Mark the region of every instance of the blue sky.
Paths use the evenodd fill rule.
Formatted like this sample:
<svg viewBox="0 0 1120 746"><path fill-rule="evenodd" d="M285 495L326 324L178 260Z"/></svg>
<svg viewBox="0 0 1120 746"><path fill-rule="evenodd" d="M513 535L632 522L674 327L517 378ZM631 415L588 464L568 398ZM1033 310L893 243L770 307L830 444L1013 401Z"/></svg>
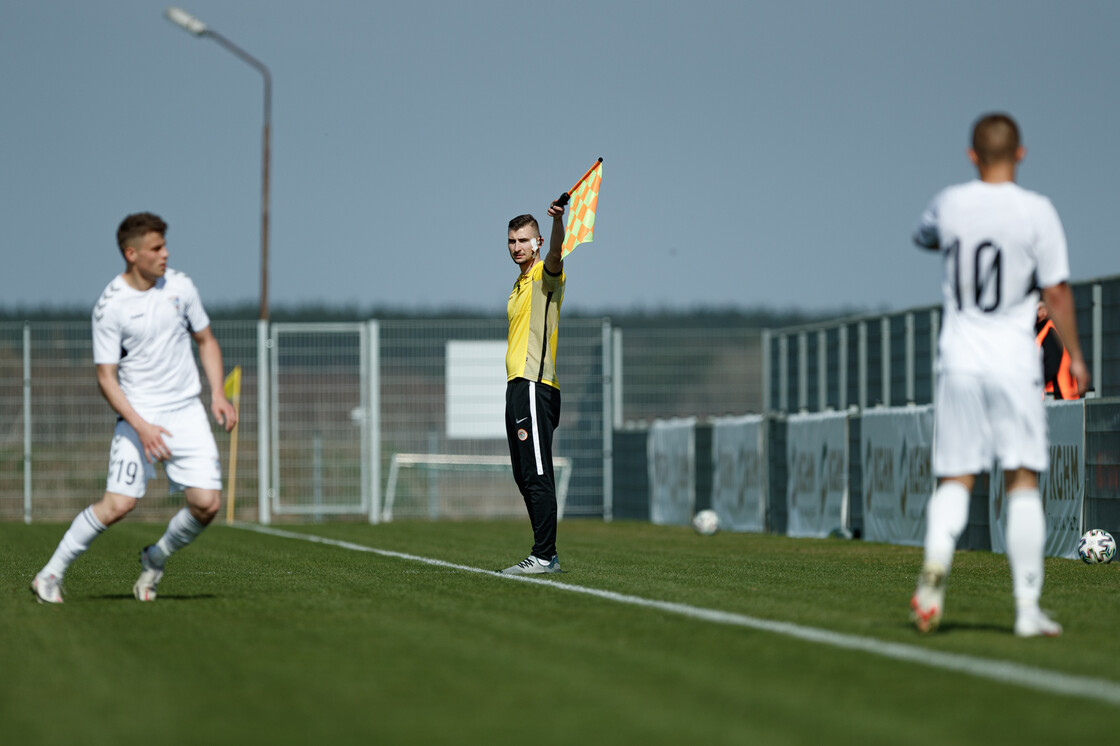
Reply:
<svg viewBox="0 0 1120 746"><path fill-rule="evenodd" d="M912 248L908 239L918 215L936 189L973 176L965 156L971 124L980 113L1006 109L1020 121L1028 153L1019 181L1052 197L1066 226L1074 280L1118 273L1112 219L1120 203L1116 178L1120 4L1112 2L806 2L531 2L418 0L406 3L273 0L175 0L269 66L273 77L271 296L274 305L317 304L425 310L465 308L501 315L516 270L505 249L505 225L514 214L543 212L599 155L605 159L595 241L569 257L566 307L589 310L764 306L778 309L901 308L937 302L939 261ZM0 307L90 306L121 264L113 235L127 212L154 210L170 223L171 264L193 276L208 306L258 302L262 88L260 75L210 39L192 37L162 17L166 2L46 0L32 3L0 3L0 209L4 262L0 278Z"/></svg>

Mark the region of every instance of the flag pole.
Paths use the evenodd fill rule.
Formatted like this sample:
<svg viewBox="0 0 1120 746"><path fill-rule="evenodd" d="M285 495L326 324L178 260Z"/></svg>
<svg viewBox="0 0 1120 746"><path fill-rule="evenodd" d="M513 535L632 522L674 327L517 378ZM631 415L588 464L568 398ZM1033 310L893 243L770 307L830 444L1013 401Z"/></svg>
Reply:
<svg viewBox="0 0 1120 746"><path fill-rule="evenodd" d="M227 513L226 520L227 524L232 523L234 514L236 483L237 450L238 440L237 436L238 430L238 424L235 423L234 427L231 432L230 461L230 476L228 486L228 494ZM238 409L239 401L239 395L236 395L234 402L235 410Z"/></svg>
<svg viewBox="0 0 1120 746"><path fill-rule="evenodd" d="M565 192L555 201L557 205L564 206L568 203L571 194L575 192L578 188L603 161L603 157L599 157L594 165L589 168L585 174L571 187L571 189Z"/></svg>
<svg viewBox="0 0 1120 746"><path fill-rule="evenodd" d="M232 403L238 418L230 433L231 440L230 449L230 474L227 489L228 495L226 521L228 525L233 522L235 504L239 422L241 385L241 371L240 366L236 366L226 381L226 390L227 396L232 393Z"/></svg>
<svg viewBox="0 0 1120 746"><path fill-rule="evenodd" d="M226 521L228 525L233 522L235 501L237 456L238 450L238 431L239 423L235 423L231 433L230 458L230 475L228 485L228 496ZM239 411L239 404L240 392L235 395L233 403L235 410Z"/></svg>

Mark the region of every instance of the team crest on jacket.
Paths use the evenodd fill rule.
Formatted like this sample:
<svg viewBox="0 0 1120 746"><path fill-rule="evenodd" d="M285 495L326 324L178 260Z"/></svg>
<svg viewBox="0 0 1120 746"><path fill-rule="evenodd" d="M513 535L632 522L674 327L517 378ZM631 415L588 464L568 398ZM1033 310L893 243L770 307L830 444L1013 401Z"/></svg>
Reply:
<svg viewBox="0 0 1120 746"><path fill-rule="evenodd" d="M517 436L520 441L526 441L528 437L527 431L523 428L518 430Z"/></svg>

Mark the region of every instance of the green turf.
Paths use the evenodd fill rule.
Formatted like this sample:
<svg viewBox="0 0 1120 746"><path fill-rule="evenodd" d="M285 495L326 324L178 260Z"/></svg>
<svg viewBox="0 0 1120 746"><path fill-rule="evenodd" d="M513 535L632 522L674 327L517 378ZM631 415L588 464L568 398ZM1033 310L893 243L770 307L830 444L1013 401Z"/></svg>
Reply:
<svg viewBox="0 0 1120 746"><path fill-rule="evenodd" d="M107 532L67 575L64 606L34 604L26 585L57 544L65 526L0 524L0 742L7 744L303 744L396 743L579 744L865 744L1056 743L1074 736L1105 735L1120 718L1120 707L1076 697L1054 695L975 677L484 575L216 525L171 562L156 604L140 604L131 597L138 548L158 536L161 526L124 523ZM1062 639L1019 640L1011 634L1012 604L1005 557L983 553L958 553L942 633L922 639L909 628L905 611L921 556L917 549L856 542L723 533L711 538L647 524L570 521L561 524L562 582L969 655L1119 681L1117 626L1119 568L1048 559L1044 604L1067 629ZM531 540L525 523L403 523L378 526L331 524L289 529L475 567L498 568L522 558Z"/></svg>

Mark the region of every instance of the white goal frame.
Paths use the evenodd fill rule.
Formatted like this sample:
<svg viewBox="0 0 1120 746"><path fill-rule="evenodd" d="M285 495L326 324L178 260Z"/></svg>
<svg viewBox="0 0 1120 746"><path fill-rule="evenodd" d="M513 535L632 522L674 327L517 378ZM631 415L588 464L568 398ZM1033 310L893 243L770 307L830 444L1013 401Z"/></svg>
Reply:
<svg viewBox="0 0 1120 746"><path fill-rule="evenodd" d="M445 471L460 469L467 470L512 470L512 465L509 456L434 454L410 453L394 453L391 460L381 520L385 522L392 522L398 476L401 468L420 468ZM563 519L572 469L571 460L565 457L555 457L553 461L556 478L556 488L558 520Z"/></svg>

